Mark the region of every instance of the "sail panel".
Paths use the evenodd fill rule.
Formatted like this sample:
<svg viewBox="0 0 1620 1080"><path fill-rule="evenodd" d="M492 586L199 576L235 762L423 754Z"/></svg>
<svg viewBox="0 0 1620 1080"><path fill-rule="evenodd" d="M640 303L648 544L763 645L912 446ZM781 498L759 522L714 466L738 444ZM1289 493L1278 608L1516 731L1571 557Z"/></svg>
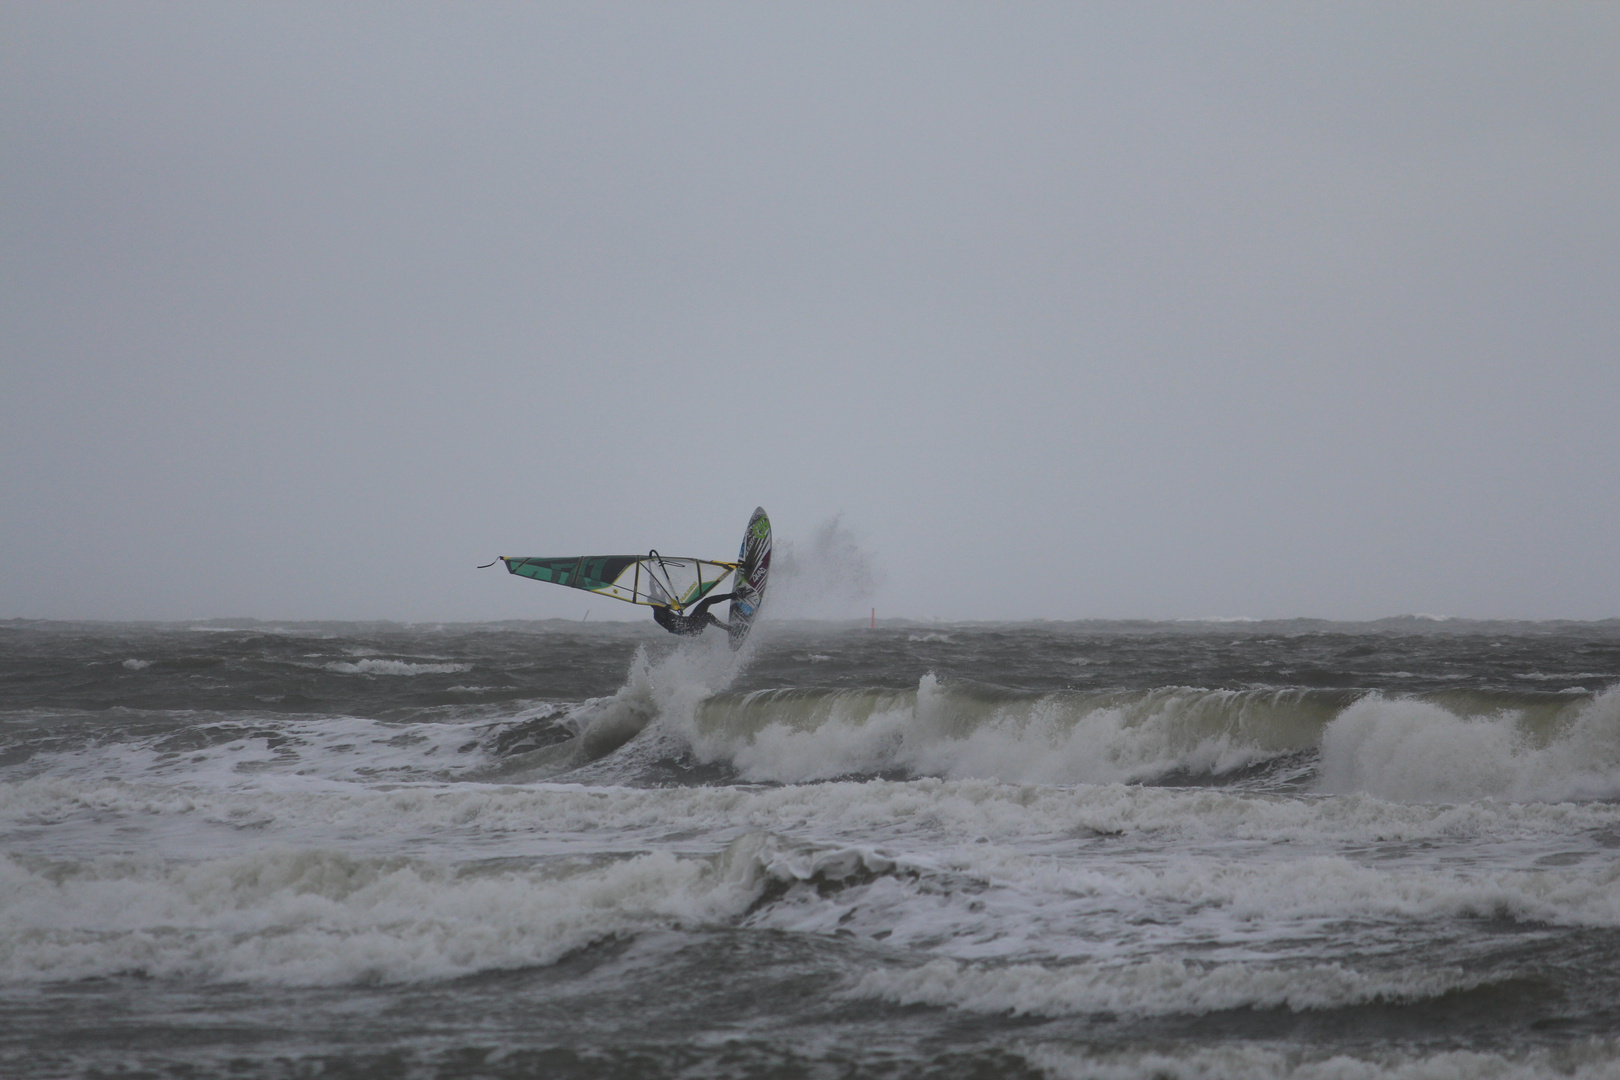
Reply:
<svg viewBox="0 0 1620 1080"><path fill-rule="evenodd" d="M735 563L651 554L647 556L608 555L553 558L541 557L523 558L501 557L511 574L588 591L637 604L668 607L680 611L709 594L736 569Z"/></svg>

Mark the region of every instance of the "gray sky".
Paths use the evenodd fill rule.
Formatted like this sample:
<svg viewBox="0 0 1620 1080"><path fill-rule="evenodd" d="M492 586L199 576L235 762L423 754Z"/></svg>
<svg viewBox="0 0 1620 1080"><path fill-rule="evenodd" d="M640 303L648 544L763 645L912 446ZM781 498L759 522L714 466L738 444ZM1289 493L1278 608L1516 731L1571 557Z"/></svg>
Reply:
<svg viewBox="0 0 1620 1080"><path fill-rule="evenodd" d="M471 568L497 554L670 553L731 557L752 507L762 503L803 562L833 517L879 575L874 597L836 596L820 612L950 618L1451 615L1598 618L1620 613L1620 5L443 4L90 4L0 3L0 616L367 618L643 617L634 608Z"/></svg>

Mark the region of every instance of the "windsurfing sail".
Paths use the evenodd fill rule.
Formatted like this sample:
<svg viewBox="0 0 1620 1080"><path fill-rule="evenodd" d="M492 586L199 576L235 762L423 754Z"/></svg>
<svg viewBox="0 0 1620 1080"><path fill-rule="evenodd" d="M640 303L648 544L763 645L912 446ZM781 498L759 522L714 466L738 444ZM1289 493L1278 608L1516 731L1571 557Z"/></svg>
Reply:
<svg viewBox="0 0 1620 1080"><path fill-rule="evenodd" d="M603 555L556 558L528 558L500 557L511 574L592 592L636 604L671 608L678 613L712 592L736 570L738 563L663 556L654 551L645 556Z"/></svg>

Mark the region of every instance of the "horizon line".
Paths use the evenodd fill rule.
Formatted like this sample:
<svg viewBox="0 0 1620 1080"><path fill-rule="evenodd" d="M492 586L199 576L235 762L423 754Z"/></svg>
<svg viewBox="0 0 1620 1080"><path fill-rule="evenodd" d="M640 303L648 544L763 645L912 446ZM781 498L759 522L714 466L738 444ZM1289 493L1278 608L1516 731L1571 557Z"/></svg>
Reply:
<svg viewBox="0 0 1620 1080"><path fill-rule="evenodd" d="M1389 623L1416 623L1433 625L1495 623L1571 623L1592 624L1620 622L1620 615L1597 618L1504 616L1459 616L1405 613L1371 618L1340 618L1305 615L1283 616L1107 616L999 618L887 616L876 619L877 624L992 625L1104 623L1177 625L1189 627L1234 628L1280 623L1370 624ZM151 626L207 626L229 630L229 624L261 626L283 624L341 624L416 626L471 626L531 623L574 625L654 625L644 619L603 617L582 619L555 616L543 617L457 618L369 618L221 616L167 618L130 618L35 616L0 616L0 624L95 624ZM869 616L771 618L770 624L827 624L869 626Z"/></svg>

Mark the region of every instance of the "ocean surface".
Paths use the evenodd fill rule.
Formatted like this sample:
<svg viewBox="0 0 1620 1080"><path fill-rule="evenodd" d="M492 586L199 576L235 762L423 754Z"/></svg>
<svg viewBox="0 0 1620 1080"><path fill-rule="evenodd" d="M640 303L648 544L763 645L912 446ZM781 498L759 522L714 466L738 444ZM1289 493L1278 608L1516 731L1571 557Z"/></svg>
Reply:
<svg viewBox="0 0 1620 1080"><path fill-rule="evenodd" d="M0 621L0 1077L1097 1077L1504 1078L1620 1075L1620 623L1479 623L1408 618L1373 622L902 624L763 623L737 655L718 634L681 642L644 623L369 624L216 622L154 625Z"/></svg>

